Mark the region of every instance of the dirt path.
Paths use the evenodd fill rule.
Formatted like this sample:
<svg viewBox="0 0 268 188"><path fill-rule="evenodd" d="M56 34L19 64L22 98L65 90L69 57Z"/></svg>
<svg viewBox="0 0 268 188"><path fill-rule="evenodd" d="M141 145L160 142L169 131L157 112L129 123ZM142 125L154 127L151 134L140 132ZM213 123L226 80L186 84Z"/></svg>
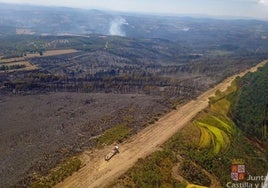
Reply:
<svg viewBox="0 0 268 188"><path fill-rule="evenodd" d="M154 124L149 126L120 145L120 154L116 155L108 162L104 160L104 156L112 150L114 146L108 146L100 150L88 151L84 152L82 156L85 166L62 182L55 186L57 188L86 188L103 187L108 185L134 165L139 158L143 158L155 151L176 132L184 126L201 111L208 106L208 97L212 96L216 90L225 90L236 76L243 76L247 71L228 78L221 83L201 95L195 100L193 100L173 111L167 114ZM265 62L264 61L249 71L255 71L259 67L265 64Z"/></svg>

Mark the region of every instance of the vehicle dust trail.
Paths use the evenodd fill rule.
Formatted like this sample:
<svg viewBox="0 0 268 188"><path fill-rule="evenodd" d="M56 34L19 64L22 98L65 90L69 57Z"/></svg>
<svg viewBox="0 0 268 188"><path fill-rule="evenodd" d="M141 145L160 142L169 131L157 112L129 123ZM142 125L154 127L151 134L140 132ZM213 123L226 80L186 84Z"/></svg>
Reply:
<svg viewBox="0 0 268 188"><path fill-rule="evenodd" d="M153 152L158 150L160 145L161 145L166 141L176 132L184 126L201 111L208 106L208 98L214 94L216 90L225 90L230 84L236 76L242 76L249 71L256 71L258 67L262 66L267 62L261 62L261 63L247 71L241 73L228 78L221 83L201 95L195 100L193 100L173 111L167 114L154 124L149 126L123 143L119 145L120 149L120 153L116 155L108 162L104 160L105 155L113 149L113 146L108 146L102 149L89 151L84 152L81 157L83 159L84 165L80 170L60 183L55 186L57 188L84 188L103 187L108 185L125 172L136 163L139 158L144 158Z"/></svg>

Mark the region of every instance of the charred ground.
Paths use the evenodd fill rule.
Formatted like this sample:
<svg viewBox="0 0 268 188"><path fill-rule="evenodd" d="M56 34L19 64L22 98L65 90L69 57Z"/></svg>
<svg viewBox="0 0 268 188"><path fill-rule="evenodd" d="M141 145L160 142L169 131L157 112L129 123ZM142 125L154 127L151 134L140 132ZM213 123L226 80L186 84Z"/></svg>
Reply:
<svg viewBox="0 0 268 188"><path fill-rule="evenodd" d="M5 32L0 34L0 67L4 65L4 70L0 70L0 112L1 178L0 187L8 187L14 185L23 185L27 187L32 174L36 172L43 174L47 173L49 169L62 159L96 145L96 138L106 130L118 124L126 124L132 135L177 105L195 97L228 76L246 69L268 57L267 35L268 29L266 22L254 21L235 21L162 17L119 15L129 22L130 27L123 28L128 37L120 37L95 34L79 36L52 36L59 34L65 27L59 26L60 30L47 36L33 35L17 35ZM73 49L70 53L45 55L46 50ZM5 30L12 31L21 25L21 20L14 22L15 28L7 24L0 26ZM99 28L99 33L108 34L105 30L110 21L105 21ZM27 62L33 66L33 70L24 70L20 62ZM90 14L96 14L105 20L107 13L94 12ZM42 28L38 26L33 26L29 19L25 27ZM173 27L180 22L181 27ZM35 32L40 34L46 30Z"/></svg>

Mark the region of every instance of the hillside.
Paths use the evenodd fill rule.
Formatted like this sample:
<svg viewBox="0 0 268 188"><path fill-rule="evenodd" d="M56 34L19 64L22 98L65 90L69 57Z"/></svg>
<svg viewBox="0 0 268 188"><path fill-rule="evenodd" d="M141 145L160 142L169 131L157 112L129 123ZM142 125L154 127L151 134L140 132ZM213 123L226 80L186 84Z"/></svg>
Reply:
<svg viewBox="0 0 268 188"><path fill-rule="evenodd" d="M229 110L235 101L243 100L243 95L236 95L244 88L240 86L240 82L258 77L260 82L265 81L266 77L260 75L267 75L267 71L268 63L256 72L247 74L241 78L237 78L228 89L223 92L217 90L216 95L210 98L210 106L199 114L188 125L178 132L163 146L161 150L154 153L144 159L140 159L128 172L120 177L113 185L107 187L175 187L191 187L193 184L212 187L220 187L245 185L250 186L255 184L262 185L268 169L267 163L268 157L267 140L263 140L262 144L247 137L248 133L233 121L229 116ZM231 178L231 166L235 164L239 160L245 167L245 177L237 182ZM255 87L253 96L259 94L260 90L266 90L268 86L266 83L263 87ZM248 181L247 177L264 177L261 179ZM261 132L262 127L255 126L256 132ZM258 105L255 110L262 107L262 105ZM258 116L250 118L258 120ZM253 86L253 84L247 87Z"/></svg>
<svg viewBox="0 0 268 188"><path fill-rule="evenodd" d="M267 141L268 135L267 129L268 121L268 94L267 96L268 90L268 80L267 75L268 71L268 67L267 65L263 67L256 73L250 73L246 75L241 79L237 80L238 89L232 97L233 102L231 106L230 115L235 122L237 126L241 129L250 137L264 141Z"/></svg>
<svg viewBox="0 0 268 188"><path fill-rule="evenodd" d="M69 8L6 4L0 3L0 143L1 148L0 159L0 187L28 187L45 176L49 177L46 183L51 185L56 183L80 168L81 162L77 156L91 149L104 147L103 153L111 149L106 145L117 141L121 143L144 130L150 135L152 125L171 111L190 101L196 101L199 96L231 76L253 67L268 57L268 22L256 20L228 20L214 18L154 15ZM259 117L254 123L254 131L245 119L252 109L243 107L250 101L262 106L261 114L268 113L262 104L266 99L265 90L255 98L248 97L245 102L235 97L242 95L251 96L247 88L248 82L258 89L266 86L266 81L261 81L264 74L250 79L237 85L244 90L233 94L235 103L229 107L225 101L221 102L224 109L211 105L225 115L208 114L194 123L205 139L199 142L201 146L210 147L213 154L227 152L235 135L239 133L228 118L234 116L236 122L241 121L240 128L246 131L250 139L257 141L262 146L260 129L255 132L255 127L262 127L261 122L267 121L259 112L251 117ZM208 104L206 98L198 104L191 102L188 110L180 115L192 115ZM161 143L175 132L171 128L163 138ZM155 148L149 145L146 149L152 153ZM209 123L218 123L218 127L211 127ZM179 117L174 116L174 122ZM162 133L163 128L157 130ZM217 140L214 135L219 135Z"/></svg>
<svg viewBox="0 0 268 188"><path fill-rule="evenodd" d="M146 161L150 164L140 171L139 170L135 176L135 180L128 176L123 181L129 186L134 186L137 179L140 183L142 183L137 186L154 187L162 180L162 175L158 172L165 172L164 176L168 178L166 183L171 182L170 169L173 165L172 163L178 161L181 157L177 158L175 153L171 149L162 153L160 146L172 136L176 131L184 126L203 109L205 109L208 105L208 97L213 95L216 90L225 90L227 87L236 76L233 76L203 94L196 99L178 107L177 109L165 115L153 124L148 126L137 134L119 144L120 149L120 153L114 157L108 162L104 160L104 156L111 151L112 146L109 145L104 147L84 152L80 157L83 164L81 169L70 177L60 183L55 187L102 187L112 182L116 178L128 170L131 166L137 162ZM196 127L192 133L197 133L194 135L190 135L190 139L184 139L185 149L193 154L194 150L189 146L193 145L188 141L192 139L198 140L198 127ZM48 177L40 179L39 183L44 183L49 185L54 182L49 175ZM151 161L143 158L156 151L157 151L156 161ZM177 136L170 148L179 149L183 147L176 148L183 142L177 142L181 136ZM162 157L168 157L166 161L169 163L161 162ZM122 182L117 186L122 187ZM156 166L158 171L154 172ZM213 182L218 183L214 178ZM130 170L130 174L135 173ZM241 75L245 74L245 72L240 74ZM263 65L264 62L259 65ZM181 151L185 153L187 151ZM251 69L255 70L256 68Z"/></svg>

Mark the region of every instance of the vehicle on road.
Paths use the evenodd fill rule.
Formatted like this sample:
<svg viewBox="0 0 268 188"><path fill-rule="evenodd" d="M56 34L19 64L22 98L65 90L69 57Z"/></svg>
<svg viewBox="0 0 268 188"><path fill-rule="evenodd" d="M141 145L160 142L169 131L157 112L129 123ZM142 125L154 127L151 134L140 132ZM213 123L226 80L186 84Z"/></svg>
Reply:
<svg viewBox="0 0 268 188"><path fill-rule="evenodd" d="M117 146L115 146L113 150L114 151L112 151L105 156L105 160L108 161L114 156L119 153L119 147Z"/></svg>

